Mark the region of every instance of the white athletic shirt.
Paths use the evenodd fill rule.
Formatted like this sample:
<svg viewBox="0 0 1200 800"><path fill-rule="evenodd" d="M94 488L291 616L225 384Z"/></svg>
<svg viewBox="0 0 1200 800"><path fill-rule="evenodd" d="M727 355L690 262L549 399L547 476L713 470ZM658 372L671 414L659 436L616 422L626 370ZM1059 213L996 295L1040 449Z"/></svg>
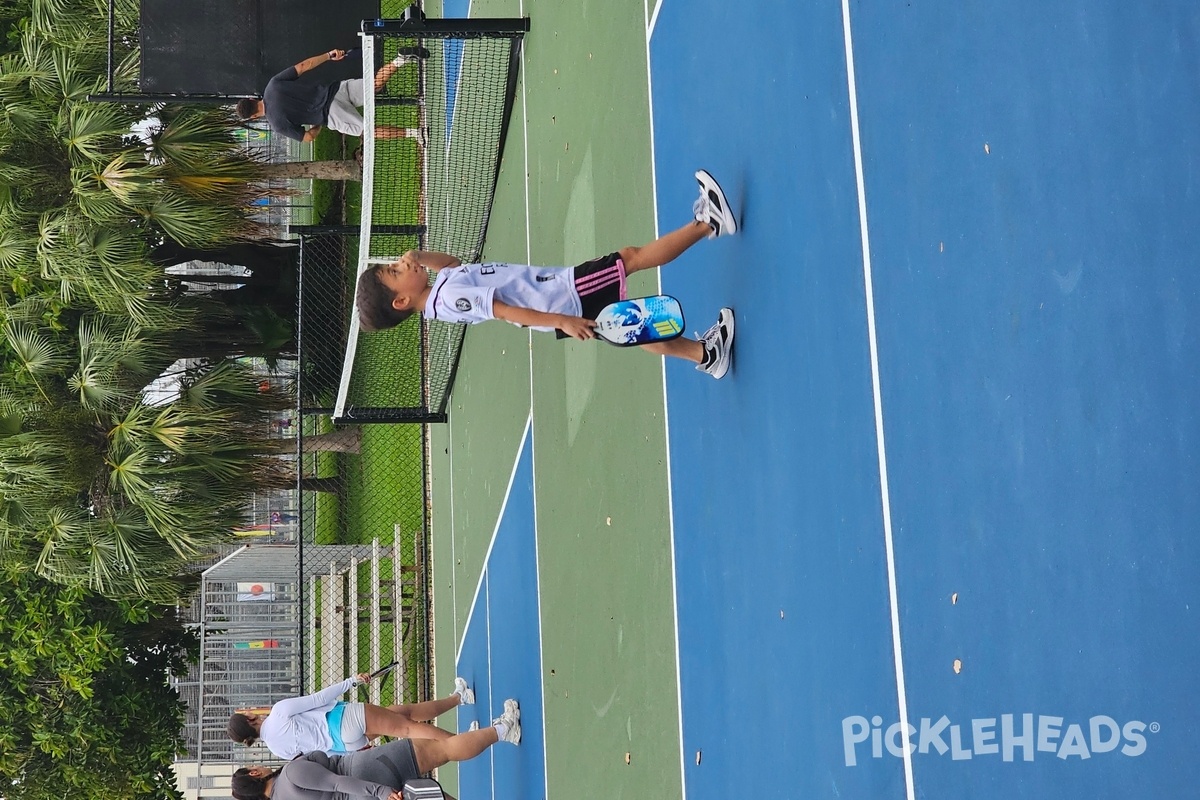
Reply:
<svg viewBox="0 0 1200 800"><path fill-rule="evenodd" d="M581 316L581 302L574 285L573 267L543 267L497 263L464 265L440 270L432 287L423 312L426 318L458 323L475 323L493 319L493 301L498 300L512 306L544 312ZM533 326L533 330L550 331L554 328Z"/></svg>
<svg viewBox="0 0 1200 800"><path fill-rule="evenodd" d="M333 745L326 719L327 712L333 709L338 699L354 685L355 678L349 678L342 682L328 687L314 694L282 700L273 705L270 713L260 726L259 737L277 757L287 760L310 751L330 751Z"/></svg>

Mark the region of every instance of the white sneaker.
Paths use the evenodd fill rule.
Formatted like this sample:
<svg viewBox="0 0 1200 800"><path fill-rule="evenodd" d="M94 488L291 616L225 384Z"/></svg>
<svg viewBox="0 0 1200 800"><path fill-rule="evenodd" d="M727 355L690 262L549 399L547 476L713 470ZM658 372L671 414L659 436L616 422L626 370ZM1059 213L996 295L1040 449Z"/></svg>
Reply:
<svg viewBox="0 0 1200 800"><path fill-rule="evenodd" d="M700 364L695 368L719 380L727 374L732 362L732 350L735 328L734 311L730 308L721 308L717 323L710 327L700 339L709 359L707 365Z"/></svg>
<svg viewBox="0 0 1200 800"><path fill-rule="evenodd" d="M405 136L410 139L416 142L420 147L424 147L425 143L425 136L423 130L419 128L409 128L405 130Z"/></svg>
<svg viewBox="0 0 1200 800"><path fill-rule="evenodd" d="M706 170L699 170L694 174L700 187L700 198L693 207L696 220L708 224L712 231L708 238L714 238L725 235L732 235L736 233L739 226L722 188Z"/></svg>
<svg viewBox="0 0 1200 800"><path fill-rule="evenodd" d="M519 706L516 700L507 698L504 702L504 713L492 722L493 726L503 724L506 728L502 741L516 745L519 745L521 738L520 715Z"/></svg>
<svg viewBox="0 0 1200 800"><path fill-rule="evenodd" d="M400 68L416 61L416 57L409 55L399 54L391 60L391 64L396 68Z"/></svg>
<svg viewBox="0 0 1200 800"><path fill-rule="evenodd" d="M474 704L475 700L474 692L464 678L460 677L456 677L454 682L455 688L453 693L459 696L461 705L467 705Z"/></svg>

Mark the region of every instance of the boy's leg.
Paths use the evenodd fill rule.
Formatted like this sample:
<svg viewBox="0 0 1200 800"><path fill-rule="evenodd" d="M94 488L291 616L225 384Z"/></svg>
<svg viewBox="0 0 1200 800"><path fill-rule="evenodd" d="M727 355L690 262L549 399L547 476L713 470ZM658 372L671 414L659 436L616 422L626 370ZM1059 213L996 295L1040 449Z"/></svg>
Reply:
<svg viewBox="0 0 1200 800"><path fill-rule="evenodd" d="M706 331L699 341L681 337L676 339L643 345L641 348L658 355L675 357L691 361L697 365L697 369L717 379L724 377L731 365L735 324L733 310L729 308L722 308L717 322Z"/></svg>
<svg viewBox="0 0 1200 800"><path fill-rule="evenodd" d="M705 353L703 343L697 340L681 337L667 341L651 343L640 345L641 349L659 355L679 358L699 364L703 361Z"/></svg>
<svg viewBox="0 0 1200 800"><path fill-rule="evenodd" d="M618 251L624 263L627 275L641 270L653 268L669 263L696 243L708 237L712 229L704 222L693 221L641 247L626 247Z"/></svg>
<svg viewBox="0 0 1200 800"><path fill-rule="evenodd" d="M712 238L736 233L737 225L735 216L721 187L707 171L699 170L695 175L700 188L700 195L693 207L694 221L642 247L628 247L619 251L625 266L627 274L667 264L703 238Z"/></svg>

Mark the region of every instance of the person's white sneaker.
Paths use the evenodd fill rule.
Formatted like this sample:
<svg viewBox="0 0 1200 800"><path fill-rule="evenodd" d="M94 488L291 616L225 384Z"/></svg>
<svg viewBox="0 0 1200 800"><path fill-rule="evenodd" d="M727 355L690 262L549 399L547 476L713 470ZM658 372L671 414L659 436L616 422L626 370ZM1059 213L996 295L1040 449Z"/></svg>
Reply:
<svg viewBox="0 0 1200 800"><path fill-rule="evenodd" d="M519 706L516 700L507 698L504 702L504 713L492 722L493 726L503 725L505 729L504 735L500 737L501 741L518 745L521 739L520 715Z"/></svg>
<svg viewBox="0 0 1200 800"><path fill-rule="evenodd" d="M460 697L460 704L465 705L475 704L475 696L473 691L464 678L460 677L456 677L454 682L455 688L453 693Z"/></svg>
<svg viewBox="0 0 1200 800"><path fill-rule="evenodd" d="M391 60L391 64L396 68L400 68L416 61L416 56L399 54Z"/></svg>
<svg viewBox="0 0 1200 800"><path fill-rule="evenodd" d="M694 174L700 188L700 200L693 207L696 219L709 225L712 231L709 238L735 234L738 228L737 221L722 189L710 173L704 170L699 170Z"/></svg>
<svg viewBox="0 0 1200 800"><path fill-rule="evenodd" d="M706 363L697 364L697 369L710 375L715 379L720 379L726 375L732 363L732 350L735 328L734 311L726 306L720 310L717 323L706 331L701 340L706 352Z"/></svg>

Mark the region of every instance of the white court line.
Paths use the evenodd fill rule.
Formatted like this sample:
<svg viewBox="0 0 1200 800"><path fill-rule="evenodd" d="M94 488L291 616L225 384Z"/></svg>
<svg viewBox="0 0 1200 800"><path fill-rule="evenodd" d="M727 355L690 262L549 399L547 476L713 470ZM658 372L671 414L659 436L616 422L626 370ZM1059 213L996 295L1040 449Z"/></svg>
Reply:
<svg viewBox="0 0 1200 800"><path fill-rule="evenodd" d="M842 10L852 138L858 200L873 396L887 571L895 673L897 686L900 729L908 736L909 724L902 655L891 509L886 457L872 274L865 194L865 188L850 19L849 0L842 0ZM915 800L910 743L902 749L907 800Z"/></svg>
<svg viewBox="0 0 1200 800"><path fill-rule="evenodd" d="M540 590L540 552L536 486L537 482L536 460L532 460L533 511L534 540L535 548L535 590L537 606L537 624L539 675L546 675L542 618L542 598ZM546 714L545 691L541 681L539 681L542 732L544 791L543 800L549 797L548 772L548 738L545 734L546 728ZM531 456L536 439L530 430Z"/></svg>
<svg viewBox="0 0 1200 800"><path fill-rule="evenodd" d="M540 589L540 548L537 506L536 451L536 442L532 435L533 391L533 331L529 330L530 413L531 458L533 473L533 487L535 562L535 578L537 605L538 635L538 651L540 675L545 675L544 642L542 631L542 601ZM526 263L532 263L531 230L529 196L529 179L530 175L528 137L528 111L526 90L525 45L523 40L520 54L522 106L522 128L524 151L524 199L526 226ZM543 765L543 798L549 798L548 742L546 716L545 687L539 679L541 694ZM523 0L519 5L519 16L524 16Z"/></svg>
<svg viewBox="0 0 1200 800"><path fill-rule="evenodd" d="M455 661L457 665L461 657L463 644L475 610L477 606L487 572L487 568L500 526L509 500L525 441L529 437L532 420L531 415L527 420L521 446L518 450L510 474L502 505L497 516L495 525L483 560L483 564L473 599L456 652Z"/></svg>
<svg viewBox="0 0 1200 800"><path fill-rule="evenodd" d="M678 719L679 763L682 799L687 797L686 766L682 694L680 640L680 629L678 613L678 594L675 533L673 509L673 488L671 466L669 411L667 400L667 377L665 356L660 358L663 402L663 416L668 514L669 544L671 571L671 595L675 648L676 692ZM650 45L663 0L657 0L653 13L647 21L646 56L650 138L651 192L655 237L659 235L657 197L657 173L654 146L653 86L650 53ZM658 292L662 293L662 268L656 268Z"/></svg>
<svg viewBox="0 0 1200 800"><path fill-rule="evenodd" d="M647 24L647 54L649 54L648 49L650 39L652 38L662 4L663 0L656 0L655 6Z"/></svg>
<svg viewBox="0 0 1200 800"><path fill-rule="evenodd" d="M493 673L492 666L492 641L490 623L491 616L490 599L490 578L488 574L487 562L485 559L485 566L483 571L482 580L486 590L486 602L488 607L486 617L487 668L488 680L488 696L490 705L488 717L494 705L494 699L492 677ZM491 775L490 786L492 799L495 800L495 792L494 751L489 747L489 767Z"/></svg>
<svg viewBox="0 0 1200 800"><path fill-rule="evenodd" d="M452 628L454 641L460 641L460 631L458 626L457 599L457 593L453 587L457 582L457 568L456 545L457 531L455 520L456 497L454 493L454 475L455 471L453 466L454 456L454 426L452 420L448 425L448 445L450 453L449 486L450 498L450 535L451 557L450 562L451 582ZM457 653L454 666L457 672Z"/></svg>

